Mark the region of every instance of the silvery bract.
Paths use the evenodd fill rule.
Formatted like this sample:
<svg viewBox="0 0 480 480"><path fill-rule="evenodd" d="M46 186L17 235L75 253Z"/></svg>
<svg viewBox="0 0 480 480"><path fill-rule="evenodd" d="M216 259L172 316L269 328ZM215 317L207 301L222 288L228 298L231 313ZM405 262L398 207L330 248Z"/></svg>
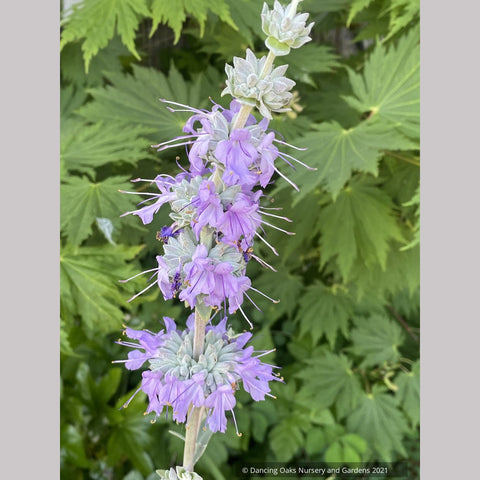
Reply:
<svg viewBox="0 0 480 480"><path fill-rule="evenodd" d="M296 1L284 7L276 0L274 4L273 10L269 10L268 6L265 2L262 12L262 28L268 37L265 42L266 46L277 56L281 56L289 54L291 48L299 48L311 39L309 35L313 25L313 22L306 26L306 22L309 14L307 13L296 14Z"/></svg>
<svg viewBox="0 0 480 480"><path fill-rule="evenodd" d="M176 469L170 468L170 470L157 470L156 472L162 480L202 480L202 477L196 473L187 471L184 467L177 466Z"/></svg>
<svg viewBox="0 0 480 480"><path fill-rule="evenodd" d="M252 106L256 106L264 117L271 119L272 117L270 112L284 112L289 110L286 106L290 102L292 95L289 91L293 88L295 82L283 76L287 69L288 65L283 65L273 69L273 66L267 67L267 72L263 72L266 61L266 56L258 60L254 53L248 48L246 54L246 60L235 56L233 59L233 67L227 64L225 70L227 75L226 86L222 93L222 96L228 93L237 99L240 103Z"/></svg>

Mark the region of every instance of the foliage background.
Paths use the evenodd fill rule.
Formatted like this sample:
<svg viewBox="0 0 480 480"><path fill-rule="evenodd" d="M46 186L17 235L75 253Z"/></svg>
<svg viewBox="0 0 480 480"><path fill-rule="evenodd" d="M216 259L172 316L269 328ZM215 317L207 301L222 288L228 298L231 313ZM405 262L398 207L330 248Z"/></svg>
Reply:
<svg viewBox="0 0 480 480"><path fill-rule="evenodd" d="M268 272L252 262L248 269L254 286L282 301L277 306L256 298L263 314L250 307L248 313L256 326L257 348L276 348L269 361L281 366L285 384L275 384L276 399L250 404L246 396L238 395L237 417L242 437L237 437L233 428L214 436L197 470L207 478L233 478L243 464L256 461L313 461L408 460L411 479L418 476L419 390L419 39L419 1L404 0L305 0L301 5L315 23L311 43L286 57L297 94L291 114L276 117L271 125L295 145L309 148L298 157L319 170L315 173L283 169L300 187L300 194L279 179L269 192L271 205L283 207L297 236L289 237L269 231L267 237L281 255L276 258L260 244L255 248L279 273ZM140 375L110 363L126 356L126 351L115 343L124 325L155 330L164 314L184 322L187 313L179 302L165 302L156 291L129 304L125 300L145 286L144 279L122 285L118 281L150 267L161 247L154 237L169 213L146 229L133 217L118 218L141 198L118 193L118 189L134 190L131 178L178 172L175 156L185 163L184 151L157 153L148 146L180 134L185 117L167 112L157 99L165 98L198 107L208 107L210 98L226 106L230 98L219 98L224 78L223 66L250 46L257 54L265 51L259 13L263 2L255 0L174 0L83 0L70 11L62 11L61 99L61 479L153 479L152 471L181 461L182 443L167 430L182 431L181 426L143 416L146 401L139 394L127 409L118 410L138 387ZM232 317L232 324L243 330L246 322Z"/></svg>

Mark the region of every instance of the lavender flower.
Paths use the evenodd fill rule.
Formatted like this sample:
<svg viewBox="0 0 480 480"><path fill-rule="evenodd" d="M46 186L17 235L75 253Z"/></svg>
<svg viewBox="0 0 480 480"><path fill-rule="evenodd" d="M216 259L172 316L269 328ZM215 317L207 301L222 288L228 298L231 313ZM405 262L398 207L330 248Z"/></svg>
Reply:
<svg viewBox="0 0 480 480"><path fill-rule="evenodd" d="M273 371L275 367L261 362L259 357L271 352L258 352L256 357L252 346L244 347L253 335L246 333L236 336L232 330L226 328L226 317L217 326L207 326L204 351L196 361L193 357L194 326L190 317L188 327L185 331L178 330L172 318L164 317L166 332L162 330L156 334L144 331L137 331L127 328L124 333L130 338L139 342L121 341L116 342L134 349L128 356L128 360L120 360L131 370L140 368L145 362L149 362L149 369L143 372L140 389L147 394L149 402L146 413L155 413L155 418L171 406L173 419L179 422L185 422L190 405L206 408L207 415L204 425L213 432L225 432L227 425L226 411L230 411L234 419L235 393L241 384L255 401L265 400L265 396L271 396L269 382L282 380ZM131 401L133 395L125 405Z"/></svg>

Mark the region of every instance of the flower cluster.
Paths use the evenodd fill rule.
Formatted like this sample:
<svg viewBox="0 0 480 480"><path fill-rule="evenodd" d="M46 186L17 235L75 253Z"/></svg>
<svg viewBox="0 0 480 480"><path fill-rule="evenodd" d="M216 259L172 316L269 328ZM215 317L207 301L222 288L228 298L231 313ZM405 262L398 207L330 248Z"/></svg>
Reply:
<svg viewBox="0 0 480 480"><path fill-rule="evenodd" d="M227 421L225 413L229 409L232 413L236 402L234 394L240 383L255 401L264 400L265 396L270 394L269 381L281 379L273 373L273 366L260 362L259 357L271 352L260 352L256 357L252 346L245 347L252 335L249 331L236 336L231 329L226 328L226 317L215 326L207 326L204 351L196 361L193 355L194 325L194 314L187 320L187 330L178 330L173 319L164 316L165 329L157 333L126 328L125 335L138 343L118 340L119 344L134 348L128 355L128 360L121 360L129 370L139 369L148 361L150 369L143 371L141 386L134 395L141 390L148 395L149 402L146 413L154 412L156 417L171 406L173 419L179 422L185 422L190 405L206 408L205 426L213 432L225 432Z"/></svg>
<svg viewBox="0 0 480 480"><path fill-rule="evenodd" d="M296 11L297 4L302 0L297 0L284 7L276 0L275 0L273 9L269 10L267 4L264 4L261 17L262 19L262 28L267 37L265 44L277 56L287 55L291 48L298 48L312 39L308 36L314 24L313 22L306 26L306 22L309 15L306 13L297 14Z"/></svg>
<svg viewBox="0 0 480 480"><path fill-rule="evenodd" d="M244 297L249 289L256 291L245 274L247 262L253 257L266 266L272 268L252 253L254 239L259 239L276 252L258 230L264 225L277 229L288 234L293 234L266 221L265 217L291 221L261 206L263 190L271 181L272 175L276 172L296 187L280 172L275 163L276 158L298 161L293 157L280 151L277 145L289 145L275 137L275 133L268 130L268 118L257 122L253 115L249 115L243 128L234 128L233 121L240 109L240 103L233 99L228 110L215 104L210 112L181 105L182 109L186 109L194 113L184 127L185 135L154 147L160 150L186 145L190 167L176 176L159 175L151 182L158 188L158 193L143 193L148 197L137 210L125 213L139 216L144 224L151 223L155 215L165 203L170 205L172 224L161 228L156 237L164 243L164 255L157 256L157 267L147 271L155 276L156 280L132 299L157 284L166 300L177 296L192 308L200 301L204 304L218 309L222 307L230 313L240 310ZM137 179L133 181L150 181L143 179Z"/></svg>

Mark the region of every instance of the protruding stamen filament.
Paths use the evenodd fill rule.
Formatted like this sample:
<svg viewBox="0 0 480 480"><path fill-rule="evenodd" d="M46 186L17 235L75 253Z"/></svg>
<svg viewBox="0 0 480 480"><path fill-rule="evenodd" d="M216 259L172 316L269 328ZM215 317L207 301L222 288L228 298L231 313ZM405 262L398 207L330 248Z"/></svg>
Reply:
<svg viewBox="0 0 480 480"><path fill-rule="evenodd" d="M263 237L258 234L258 232L255 232L255 235L267 245L272 251L275 255L279 256L279 255L273 246L270 245Z"/></svg>
<svg viewBox="0 0 480 480"><path fill-rule="evenodd" d="M158 268L153 268L139 273L125 280L119 280L120 283L126 283L131 280L138 277L138 276L155 271L158 271Z"/></svg>
<svg viewBox="0 0 480 480"><path fill-rule="evenodd" d="M289 179L283 174L275 167L274 166L274 170L284 179L297 191L299 191L299 190L298 186Z"/></svg>
<svg viewBox="0 0 480 480"><path fill-rule="evenodd" d="M279 300L275 300L268 296L262 292L253 287L250 287L250 290L252 290L256 292L265 297L274 303L277 304L281 301Z"/></svg>
<svg viewBox="0 0 480 480"><path fill-rule="evenodd" d="M253 325L244 312L241 307L240 305L239 307L238 307L240 311L248 323L250 327L251 331L253 329Z"/></svg>
<svg viewBox="0 0 480 480"><path fill-rule="evenodd" d="M284 220L291 223L292 221L292 220L286 217L284 217L277 215L269 213L263 211L263 208L258 211L263 215L264 215L276 218L283 220Z"/></svg>
<svg viewBox="0 0 480 480"><path fill-rule="evenodd" d="M130 302L142 294L146 291L148 290L153 286L157 284L157 282L155 281L140 292L131 297L128 301L127 299L128 304Z"/></svg>
<svg viewBox="0 0 480 480"><path fill-rule="evenodd" d="M280 228L267 222L263 221L262 222L262 223L273 228L282 232L288 235L296 235L296 233L294 232L290 232Z"/></svg>

